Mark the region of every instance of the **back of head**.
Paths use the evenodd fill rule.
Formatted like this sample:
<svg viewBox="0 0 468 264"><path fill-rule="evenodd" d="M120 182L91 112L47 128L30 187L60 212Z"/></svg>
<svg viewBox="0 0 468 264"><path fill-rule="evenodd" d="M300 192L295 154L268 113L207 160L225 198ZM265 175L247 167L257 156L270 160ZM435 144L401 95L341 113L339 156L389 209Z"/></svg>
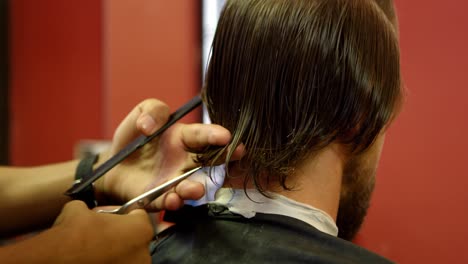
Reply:
<svg viewBox="0 0 468 264"><path fill-rule="evenodd" d="M371 0L229 0L221 15L213 43L212 52L203 94L212 122L224 126L234 134L230 149L242 142L247 150L242 162L248 169L253 183L258 183L260 175L268 175L269 179L284 183L286 178L303 159L316 153L334 141L348 147L350 153L358 153L368 148L386 125L390 122L401 97L398 41L394 27L377 3ZM208 152L200 156L202 161L214 161L213 153ZM263 186L256 185L262 192Z"/></svg>

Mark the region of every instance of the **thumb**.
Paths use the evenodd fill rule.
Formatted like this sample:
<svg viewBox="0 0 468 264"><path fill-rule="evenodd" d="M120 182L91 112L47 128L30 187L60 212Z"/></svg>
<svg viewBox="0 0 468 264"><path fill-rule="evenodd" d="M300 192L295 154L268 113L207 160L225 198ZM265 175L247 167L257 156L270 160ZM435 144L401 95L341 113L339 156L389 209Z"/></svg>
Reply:
<svg viewBox="0 0 468 264"><path fill-rule="evenodd" d="M166 122L169 116L169 109L167 105L160 101L155 99L147 99L142 102L133 109L120 124L114 134L113 145L113 151L117 151L124 147L128 143L135 138L142 132L147 135L148 135L161 126Z"/></svg>
<svg viewBox="0 0 468 264"><path fill-rule="evenodd" d="M154 222L150 214L149 214L143 209L136 209L134 210L133 210L128 213L128 217L131 217L134 222L134 226L139 228L134 231L145 237L147 241L151 240L155 234L156 227Z"/></svg>
<svg viewBox="0 0 468 264"><path fill-rule="evenodd" d="M61 212L54 222L53 226L59 225L66 221L69 217L74 217L79 214L85 213L85 212L89 211L89 210L85 203L81 201L75 200L70 202L69 202L63 207Z"/></svg>
<svg viewBox="0 0 468 264"><path fill-rule="evenodd" d="M142 216L148 216L147 212L143 209L137 209L133 210L128 213L129 215Z"/></svg>

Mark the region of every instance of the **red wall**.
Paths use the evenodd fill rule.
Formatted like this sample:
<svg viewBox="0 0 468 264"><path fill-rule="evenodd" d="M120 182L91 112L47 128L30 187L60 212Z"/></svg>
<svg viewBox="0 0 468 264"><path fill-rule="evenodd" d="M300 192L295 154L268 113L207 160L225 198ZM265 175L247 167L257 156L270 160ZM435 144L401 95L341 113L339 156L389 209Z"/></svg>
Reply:
<svg viewBox="0 0 468 264"><path fill-rule="evenodd" d="M120 0L105 0L104 5L104 35L105 95L106 109L105 130L106 136L110 137L118 124L128 112L132 108L143 99L152 97L157 98L167 103L173 111L197 94L201 86L200 64L201 60L198 1L168 1L140 0L136 1ZM201 120L201 113L198 109L183 120L187 122Z"/></svg>
<svg viewBox="0 0 468 264"><path fill-rule="evenodd" d="M407 91L407 99L403 111L390 130L388 134L378 175L378 183L371 211L359 240L362 245L402 263L468 263L468 252L465 239L468 235L468 193L465 188L468 184L468 88L468 17L466 13L468 2L455 0L439 1L434 0L422 1L397 0L400 26L402 70Z"/></svg>
<svg viewBox="0 0 468 264"><path fill-rule="evenodd" d="M11 92L11 132L10 153L11 163L15 165L33 165L72 159L73 148L80 139L109 139L119 123L136 104L146 98L155 97L167 102L173 111L194 96L200 88L200 42L198 1L163 1L143 0L135 1L113 0L86 0L74 1L50 0L10 0ZM183 120L191 123L200 119L200 111L196 110Z"/></svg>
<svg viewBox="0 0 468 264"><path fill-rule="evenodd" d="M11 83L10 112L11 125L10 160L13 165L32 165L66 160L71 158L73 145L81 138L102 138L101 91L102 82L101 63L101 6L99 1L91 0L70 1L56 0L10 0L10 75Z"/></svg>

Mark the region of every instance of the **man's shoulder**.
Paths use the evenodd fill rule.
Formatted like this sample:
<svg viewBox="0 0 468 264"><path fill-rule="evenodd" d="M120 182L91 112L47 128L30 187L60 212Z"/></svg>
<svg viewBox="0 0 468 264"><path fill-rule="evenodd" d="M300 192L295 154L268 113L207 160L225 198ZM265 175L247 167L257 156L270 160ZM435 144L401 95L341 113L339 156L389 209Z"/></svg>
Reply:
<svg viewBox="0 0 468 264"><path fill-rule="evenodd" d="M392 262L368 250L350 242L322 232L306 223L294 218L279 215L261 214L257 214L253 220L259 224L259 235L263 237L262 240L267 241L277 241L272 243L272 247L276 255L284 255L284 260L298 260L297 263L301 261L310 261L316 263L390 263ZM292 261L288 263L293 263L297 261Z"/></svg>
<svg viewBox="0 0 468 264"><path fill-rule="evenodd" d="M294 218L278 215L257 213L255 217L251 218L240 217L234 214L219 211L219 213L211 212L209 217L198 220L187 221L172 228L156 247L153 257L154 263L282 263L391 263L390 261L354 244L336 237L326 234L303 222Z"/></svg>

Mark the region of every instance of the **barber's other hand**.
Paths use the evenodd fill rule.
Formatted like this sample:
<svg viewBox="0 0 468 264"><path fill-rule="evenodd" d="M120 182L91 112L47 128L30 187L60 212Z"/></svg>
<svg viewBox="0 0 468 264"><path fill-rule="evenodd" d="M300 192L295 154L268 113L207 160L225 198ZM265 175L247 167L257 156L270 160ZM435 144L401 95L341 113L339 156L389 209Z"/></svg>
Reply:
<svg viewBox="0 0 468 264"><path fill-rule="evenodd" d="M160 184L182 173L186 170L198 166L193 162L195 153L191 153L187 149L200 150L210 145L223 146L229 143L231 135L228 130L218 125L196 124L175 124L159 137L143 147L109 172L103 179L97 182L96 187L97 191L112 199L113 203L123 203ZM116 153L134 139L141 134L150 135L167 122L169 115L169 109L166 104L155 99L149 99L142 102L130 112L115 132L111 150L98 161L103 162ZM183 205L183 200L200 198L204 193L204 186L196 181L184 180L174 190L154 201L148 209L155 211L164 209L175 210ZM242 154L242 148L238 148L233 158L239 158Z"/></svg>
<svg viewBox="0 0 468 264"><path fill-rule="evenodd" d="M51 252L51 263L150 263L149 245L154 233L149 217L145 211L141 210L135 210L127 215L118 215L99 213L89 210L83 202L79 201L73 201L66 204L61 213L56 220L53 227L46 231L42 235L54 237L43 241L61 240Z"/></svg>

